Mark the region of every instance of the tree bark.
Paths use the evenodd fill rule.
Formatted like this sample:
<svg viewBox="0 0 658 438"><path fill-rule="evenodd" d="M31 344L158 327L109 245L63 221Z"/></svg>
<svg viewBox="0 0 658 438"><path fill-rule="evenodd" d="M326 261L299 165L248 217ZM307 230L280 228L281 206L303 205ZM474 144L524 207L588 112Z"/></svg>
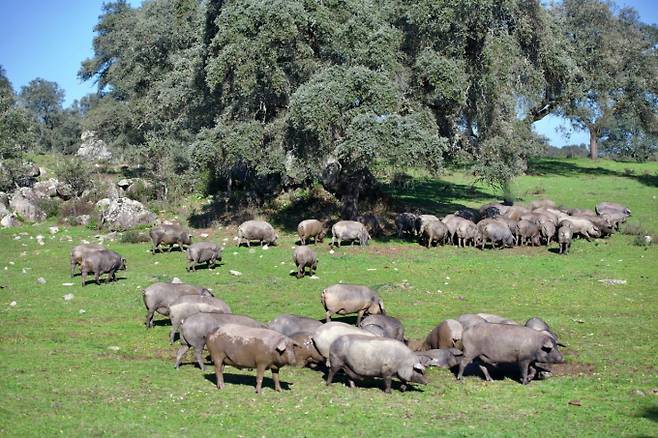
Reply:
<svg viewBox="0 0 658 438"><path fill-rule="evenodd" d="M595 126L591 126L589 127L590 139L590 159L595 160L598 158L598 134L597 130Z"/></svg>

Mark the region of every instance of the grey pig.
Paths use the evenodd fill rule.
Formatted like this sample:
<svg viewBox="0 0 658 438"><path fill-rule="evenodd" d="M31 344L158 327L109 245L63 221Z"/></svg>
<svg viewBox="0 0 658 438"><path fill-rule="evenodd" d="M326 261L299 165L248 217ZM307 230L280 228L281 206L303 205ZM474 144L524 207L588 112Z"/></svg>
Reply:
<svg viewBox="0 0 658 438"><path fill-rule="evenodd" d="M116 281L116 270L127 270L126 259L117 253L116 252L105 249L86 254L81 263L82 286L85 286L88 273L93 273L96 284L100 284L100 275L107 274L106 282Z"/></svg>
<svg viewBox="0 0 658 438"><path fill-rule="evenodd" d="M187 295L195 295L199 296L212 297L213 295L208 289L190 284L180 283L169 283L159 282L151 285L143 290L143 300L147 310L146 320L145 324L147 328L152 328L153 324L153 319L155 312L165 316L169 316L169 306L175 302L181 297Z"/></svg>
<svg viewBox="0 0 658 438"><path fill-rule="evenodd" d="M214 268L217 260L222 261L222 249L217 244L210 242L200 242L190 245L187 249L187 258L188 262L187 271L196 271L196 265L204 263L207 263L208 269Z"/></svg>
<svg viewBox="0 0 658 438"><path fill-rule="evenodd" d="M306 268L308 267L311 275L314 275L315 271L317 270L318 262L317 256L313 250L306 246L296 246L293 252L293 260L296 266L298 271L296 275L298 279L304 277Z"/></svg>

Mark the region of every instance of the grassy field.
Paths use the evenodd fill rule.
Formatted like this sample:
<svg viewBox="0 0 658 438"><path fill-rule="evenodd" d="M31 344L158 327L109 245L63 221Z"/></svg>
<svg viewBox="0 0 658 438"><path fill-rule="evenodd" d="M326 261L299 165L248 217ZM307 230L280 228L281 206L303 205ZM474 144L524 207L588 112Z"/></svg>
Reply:
<svg viewBox="0 0 658 438"><path fill-rule="evenodd" d="M210 240L227 243L223 266L187 274L182 253L149 255L148 244L108 243L129 260L117 283L81 287L79 277L69 279L69 248L85 239L93 242L96 231L64 227L51 237L45 224L0 231L0 354L0 434L4 436L85 435L230 436L473 436L658 436L658 246L634 246L634 236L618 234L607 240L574 242L570 256L559 256L545 247L490 251L444 247L428 250L413 243L390 239L375 241L367 248L345 247L330 255L327 244L317 247L320 262L317 280L290 277L293 230L283 231L280 245L267 249L234 248L232 228L211 230ZM237 312L265 322L284 312L322 318L319 294L325 286L341 281L370 285L380 293L390 314L403 320L408 338L421 339L441 320L470 312L490 311L522 322L533 315L545 318L566 344L566 364L557 368L553 378L523 386L508 377L488 384L476 373L460 384L449 370L430 369L428 385L386 395L377 381L351 391L342 380L325 388L322 373L308 369L282 368L283 393L276 393L268 372L262 397L254 394L255 372L227 367L225 391L216 390L212 367L205 374L192 365L192 354L178 372L172 367L177 347L168 345L169 324L160 316L154 329L145 330L141 289L155 281L174 278L210 287ZM514 185L514 193L524 201L546 197L568 206L592 208L597 200L619 201L632 208L634 221L653 234L658 233L658 165L578 160L539 160ZM398 201L442 214L461 206L476 206L496 199L495 194L456 171L437 181L419 175L408 191L390 189ZM626 279L626 285L608 285L603 279ZM244 273L239 278L228 274L230 268ZM38 245L35 235L45 235L44 245ZM46 278L47 284L37 284L37 277Z"/></svg>

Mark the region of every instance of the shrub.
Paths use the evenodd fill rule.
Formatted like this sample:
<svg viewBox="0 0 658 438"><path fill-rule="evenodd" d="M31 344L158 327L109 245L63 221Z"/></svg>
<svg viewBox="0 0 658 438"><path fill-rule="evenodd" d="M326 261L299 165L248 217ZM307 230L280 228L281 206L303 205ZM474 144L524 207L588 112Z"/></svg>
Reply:
<svg viewBox="0 0 658 438"><path fill-rule="evenodd" d="M79 196L86 190L92 188L93 182L92 171L88 164L79 158L73 158L62 161L56 168L55 173L59 180L70 185L75 195Z"/></svg>
<svg viewBox="0 0 658 438"><path fill-rule="evenodd" d="M655 244L656 238L656 236L648 234L644 235L637 235L633 241L633 244L637 246L649 246Z"/></svg>
<svg viewBox="0 0 658 438"><path fill-rule="evenodd" d="M48 218L52 218L58 216L61 201L59 199L51 198L40 198L35 202L38 207L45 212Z"/></svg>
<svg viewBox="0 0 658 438"><path fill-rule="evenodd" d="M120 241L122 243L141 243L150 242L150 238L145 232L137 230L127 230L121 234Z"/></svg>
<svg viewBox="0 0 658 438"><path fill-rule="evenodd" d="M95 213L95 207L93 203L80 199L72 199L61 203L59 207L59 215L60 219L75 217L81 215L89 215L93 216Z"/></svg>
<svg viewBox="0 0 658 438"><path fill-rule="evenodd" d="M648 235L649 233L640 223L634 222L627 222L622 225L620 229L620 233L625 235L642 236Z"/></svg>

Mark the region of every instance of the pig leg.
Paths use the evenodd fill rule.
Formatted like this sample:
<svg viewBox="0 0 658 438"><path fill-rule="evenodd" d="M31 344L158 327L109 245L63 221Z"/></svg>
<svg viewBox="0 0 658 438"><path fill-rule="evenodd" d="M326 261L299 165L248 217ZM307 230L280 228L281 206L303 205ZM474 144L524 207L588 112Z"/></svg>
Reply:
<svg viewBox="0 0 658 438"><path fill-rule="evenodd" d="M189 350L190 346L185 344L181 345L181 346L177 352L175 364L175 369L179 369L182 359L186 352Z"/></svg>
<svg viewBox="0 0 658 438"><path fill-rule="evenodd" d="M75 260L73 258L71 261L71 278L73 278L75 274L75 269L77 266L77 264Z"/></svg>
<svg viewBox="0 0 658 438"><path fill-rule="evenodd" d="M154 309L150 309L150 307L147 311L146 321L145 324L147 328L151 328L153 327L153 323Z"/></svg>
<svg viewBox="0 0 658 438"><path fill-rule="evenodd" d="M326 382L326 384L327 386L331 384L333 380L334 376L337 371L339 371L340 367L334 365L330 367L327 377Z"/></svg>
<svg viewBox="0 0 658 438"><path fill-rule="evenodd" d="M271 370L272 378L274 382L275 387L275 391L280 392L282 391L280 384L279 369L273 367Z"/></svg>
<svg viewBox="0 0 658 438"><path fill-rule="evenodd" d="M255 391L257 394L261 394L262 390L262 384L264 376L265 368L264 364L263 364L258 363L257 366L256 386Z"/></svg>
<svg viewBox="0 0 658 438"><path fill-rule="evenodd" d="M474 357L467 356L465 355L462 359L459 366L459 371L457 377L458 380L463 380L463 373L466 366L472 362L473 358Z"/></svg>
<svg viewBox="0 0 658 438"><path fill-rule="evenodd" d="M484 375L486 380L490 382L494 381L493 380L490 375L488 369L484 363L479 363L479 367L482 372Z"/></svg>
<svg viewBox="0 0 658 438"><path fill-rule="evenodd" d="M390 394L391 392L392 378L391 376L388 376L384 377L384 382L385 386L384 391L385 393Z"/></svg>
<svg viewBox="0 0 658 438"><path fill-rule="evenodd" d="M361 310L358 312L357 319L357 326L360 325L362 319L365 312L365 310Z"/></svg>
<svg viewBox="0 0 658 438"><path fill-rule="evenodd" d="M529 380L528 378L528 374L530 363L530 361L520 361L519 364L521 375L522 384L524 385L528 384ZM533 376L534 378L534 374L533 372Z"/></svg>
<svg viewBox="0 0 658 438"><path fill-rule="evenodd" d="M300 267L299 265L298 271L296 277L299 279L303 277L304 275L304 267L302 264Z"/></svg>
<svg viewBox="0 0 658 438"><path fill-rule="evenodd" d="M325 322L329 322L331 319L331 315L334 313L332 312L328 310L327 309L326 314Z"/></svg>
<svg viewBox="0 0 658 438"><path fill-rule="evenodd" d="M205 366L203 356L203 352L204 344L202 343L203 344L194 346L195 352L194 351L196 361L199 365L200 369L205 372Z"/></svg>
<svg viewBox="0 0 658 438"><path fill-rule="evenodd" d="M224 383L223 373L224 369L224 364L223 362L225 358L225 353L217 353L215 354L211 354L211 356L215 366L216 381L216 385L218 389L224 389L225 384Z"/></svg>
<svg viewBox="0 0 658 438"><path fill-rule="evenodd" d="M100 285L100 274L99 272L95 272L94 275L94 277L96 284Z"/></svg>
<svg viewBox="0 0 658 438"><path fill-rule="evenodd" d="M81 270L82 286L84 287L86 283L87 273L86 269L82 268Z"/></svg>
<svg viewBox="0 0 658 438"><path fill-rule="evenodd" d="M173 344L175 339L175 335L178 330L181 322L174 318L172 318L171 321L172 327L170 333L170 343Z"/></svg>

